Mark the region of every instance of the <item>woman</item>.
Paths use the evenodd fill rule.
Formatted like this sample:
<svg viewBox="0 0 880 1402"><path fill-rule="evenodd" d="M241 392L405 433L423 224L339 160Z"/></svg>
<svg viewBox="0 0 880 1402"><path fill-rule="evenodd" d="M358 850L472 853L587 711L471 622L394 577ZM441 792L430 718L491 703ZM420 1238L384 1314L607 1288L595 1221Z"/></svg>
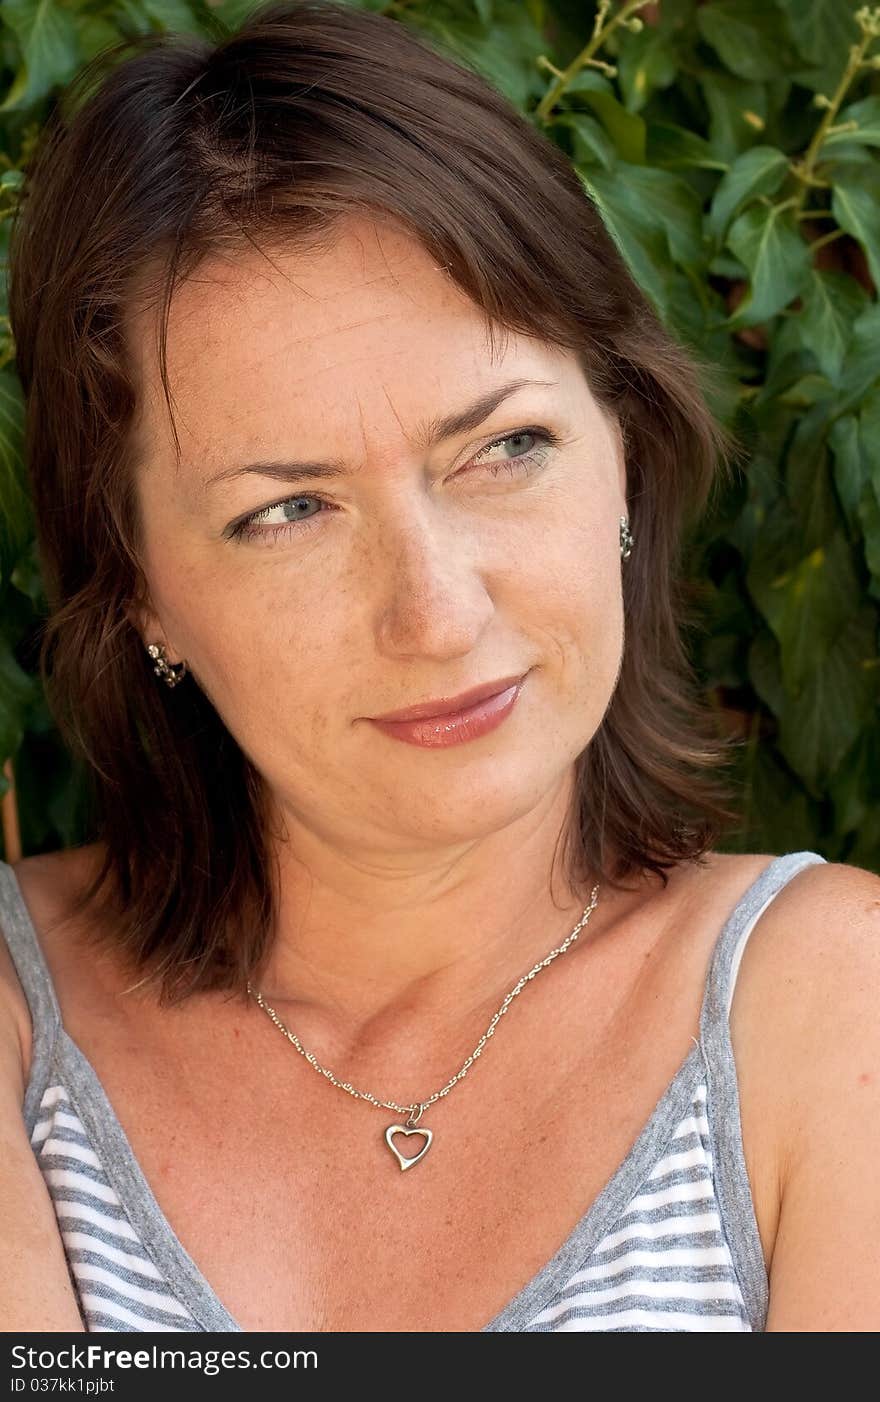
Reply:
<svg viewBox="0 0 880 1402"><path fill-rule="evenodd" d="M686 515L704 505L727 442L705 406L694 361L664 333L565 159L484 82L378 15L314 4L271 7L217 49L191 39L150 40L57 127L32 167L12 252L12 317L28 410L28 454L50 612L40 657L53 715L94 782L94 843L2 866L4 1106L5 1329L441 1331L869 1330L880 1324L877 1278L877 877L809 853L722 855L711 844L734 818L716 771L728 756L690 690L674 564Z"/></svg>

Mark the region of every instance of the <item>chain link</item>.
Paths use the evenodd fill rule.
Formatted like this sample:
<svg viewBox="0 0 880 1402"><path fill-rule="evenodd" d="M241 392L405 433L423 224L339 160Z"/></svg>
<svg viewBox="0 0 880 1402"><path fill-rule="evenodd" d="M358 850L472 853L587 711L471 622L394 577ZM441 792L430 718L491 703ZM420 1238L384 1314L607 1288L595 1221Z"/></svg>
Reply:
<svg viewBox="0 0 880 1402"><path fill-rule="evenodd" d="M369 1092L356 1090L350 1083L341 1081L328 1069L322 1066L311 1052L303 1047L297 1035L284 1024L273 1007L266 1003L261 992L254 990L248 979L247 991L313 1068L336 1086L356 1098L365 1099L379 1108L386 1108L409 1116L408 1127L414 1127L426 1108L449 1093L460 1080L464 1078L481 1053L489 1038L493 1036L498 1023L522 988L575 941L596 907L599 888L598 883L592 890L590 901L578 923L564 941L522 977L506 996L474 1050L468 1057L459 1071L443 1088L435 1092L426 1100L407 1105L378 1099Z"/></svg>

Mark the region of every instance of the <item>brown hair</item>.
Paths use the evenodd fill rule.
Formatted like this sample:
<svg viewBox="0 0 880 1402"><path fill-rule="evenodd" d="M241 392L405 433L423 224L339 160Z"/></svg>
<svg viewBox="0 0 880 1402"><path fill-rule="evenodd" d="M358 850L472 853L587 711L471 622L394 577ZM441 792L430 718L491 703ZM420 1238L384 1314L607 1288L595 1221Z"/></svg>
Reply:
<svg viewBox="0 0 880 1402"><path fill-rule="evenodd" d="M484 313L489 334L508 328L575 351L595 399L623 427L634 550L623 570L626 635L621 674L604 718L576 765L576 801L564 852L572 879L617 882L636 871L656 871L702 855L736 815L718 770L733 752L696 688L682 639L689 597L677 569L689 512L696 520L736 444L708 409L699 378L712 373L665 330L626 266L569 160L479 74L437 51L398 21L322 0L265 5L219 46L192 36L148 36L104 52L80 74L45 127L27 174L11 244L10 309L19 372L27 400L26 447L48 610L38 661L49 706L65 743L88 777L91 828L105 847L103 863L76 910L105 895L96 927L169 1004L205 989L243 989L266 952L274 920L262 781L192 677L171 690L157 679L127 610L143 594L131 435L137 393L123 328L136 292L161 290L161 378L170 409L164 350L168 306L176 286L207 254L268 234L292 244L329 238L339 217L356 210L399 219Z"/></svg>

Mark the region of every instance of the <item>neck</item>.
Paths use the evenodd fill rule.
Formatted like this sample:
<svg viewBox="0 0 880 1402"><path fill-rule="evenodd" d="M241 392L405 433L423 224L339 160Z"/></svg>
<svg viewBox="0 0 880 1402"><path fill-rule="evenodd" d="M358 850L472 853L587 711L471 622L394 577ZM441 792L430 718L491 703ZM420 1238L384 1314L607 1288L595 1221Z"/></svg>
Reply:
<svg viewBox="0 0 880 1402"><path fill-rule="evenodd" d="M536 808L500 832L449 850L346 851L284 814L289 840L275 849L278 865L277 920L274 944L254 983L283 1020L304 1038L313 1033L322 1047L348 1054L358 1047L413 1037L468 1038L484 1014L491 1015L518 978L563 941L582 917L595 881L574 888L565 876L553 875L554 858L570 814L570 778Z"/></svg>

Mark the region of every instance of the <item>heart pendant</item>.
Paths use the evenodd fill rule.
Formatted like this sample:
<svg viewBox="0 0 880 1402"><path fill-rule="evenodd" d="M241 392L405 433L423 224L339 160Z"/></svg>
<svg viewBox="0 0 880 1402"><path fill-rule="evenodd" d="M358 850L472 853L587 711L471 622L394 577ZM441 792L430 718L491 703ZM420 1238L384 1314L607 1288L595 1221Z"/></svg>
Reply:
<svg viewBox="0 0 880 1402"><path fill-rule="evenodd" d="M398 1161L402 1171L411 1167L421 1160L427 1152L433 1138L433 1133L430 1129L414 1127L409 1129L399 1123L387 1127L385 1134L386 1142ZM408 1158L401 1154L392 1141L392 1136L399 1133L408 1136L414 1134L423 1136L425 1140L424 1145L416 1155Z"/></svg>

